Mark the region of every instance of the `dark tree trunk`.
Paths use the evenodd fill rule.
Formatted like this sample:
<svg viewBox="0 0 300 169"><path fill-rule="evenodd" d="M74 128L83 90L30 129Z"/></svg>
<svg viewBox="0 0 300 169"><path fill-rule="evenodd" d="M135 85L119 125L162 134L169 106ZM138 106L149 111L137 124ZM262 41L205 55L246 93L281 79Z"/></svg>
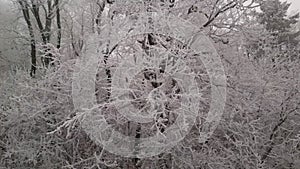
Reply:
<svg viewBox="0 0 300 169"><path fill-rule="evenodd" d="M61 24L60 15L59 0L55 0L56 12L56 21L58 30L57 31L57 46L56 46L59 50L61 46L61 37L62 39L61 30Z"/></svg>
<svg viewBox="0 0 300 169"><path fill-rule="evenodd" d="M43 26L39 10L41 6L42 5L38 4L34 1L31 2L32 6L32 13L37 23L39 31L40 32L43 44L45 47L44 51L45 55L41 60L45 67L48 67L51 62L52 60L53 62L53 58L52 54L48 53L47 54L48 50L46 46L50 41L51 36L51 32L52 20L54 13L54 9L58 9L56 10L56 14L61 14L59 13L58 4L59 0L55 0L54 5L52 5L52 0L47 0L47 11L45 6L44 8L45 14L45 23ZM60 15L58 16L56 16L57 22L59 23L58 28L58 36L59 40L61 38L60 31L61 26L60 21ZM60 47L60 43L59 41L59 45Z"/></svg>
<svg viewBox="0 0 300 169"><path fill-rule="evenodd" d="M28 28L30 37L31 55L31 65L30 76L33 77L35 76L36 72L36 65L37 67L36 58L36 43L33 28L30 18L29 10L27 1L25 1L19 0L18 2L20 5L22 9L22 12Z"/></svg>

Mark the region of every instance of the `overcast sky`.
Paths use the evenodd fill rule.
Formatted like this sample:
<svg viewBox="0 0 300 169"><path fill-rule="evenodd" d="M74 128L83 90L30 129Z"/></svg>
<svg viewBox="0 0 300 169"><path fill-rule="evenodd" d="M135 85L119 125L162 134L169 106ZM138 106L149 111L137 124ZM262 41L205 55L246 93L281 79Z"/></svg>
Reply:
<svg viewBox="0 0 300 169"><path fill-rule="evenodd" d="M287 1L292 3L291 8L290 6L289 12L293 12L296 11L300 12L300 0L280 0L283 1ZM8 1L10 0L0 0L0 2L3 2Z"/></svg>
<svg viewBox="0 0 300 169"><path fill-rule="evenodd" d="M287 1L292 3L292 4L289 10L291 12L295 11L299 11L300 13L300 0L287 0Z"/></svg>

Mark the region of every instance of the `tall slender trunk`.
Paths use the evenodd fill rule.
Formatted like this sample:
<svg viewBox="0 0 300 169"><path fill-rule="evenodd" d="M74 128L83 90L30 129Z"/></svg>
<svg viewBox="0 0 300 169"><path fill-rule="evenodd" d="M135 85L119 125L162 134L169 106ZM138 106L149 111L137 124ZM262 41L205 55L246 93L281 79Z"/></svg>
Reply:
<svg viewBox="0 0 300 169"><path fill-rule="evenodd" d="M46 14L45 26L43 32L43 33L46 38L46 42L45 40L44 45L48 45L46 44L49 43L51 38L51 31L52 19L53 11L52 0L47 0L48 12L48 14ZM45 50L44 64L45 67L48 67L53 60L53 57L51 53L48 53L49 49L47 49L47 46Z"/></svg>
<svg viewBox="0 0 300 169"><path fill-rule="evenodd" d="M56 22L58 30L57 31L57 46L56 46L59 50L61 46L61 40L62 36L61 29L61 24L60 13L59 0L55 0L56 12Z"/></svg>
<svg viewBox="0 0 300 169"><path fill-rule="evenodd" d="M31 65L30 76L33 77L35 76L36 72L36 65L37 67L36 58L36 44L35 37L32 24L30 18L29 10L28 5L29 4L25 1L19 0L18 2L20 5L22 9L23 16L26 22L29 32L30 37L31 55Z"/></svg>
<svg viewBox="0 0 300 169"><path fill-rule="evenodd" d="M54 3L54 5L52 5L52 0L47 0L47 9L46 11L46 7L43 6L45 13L45 21L44 25L43 25L39 11L39 10L41 6L35 1L33 1L31 2L32 6L32 13L37 23L38 28L42 39L43 45L45 45L45 49L44 50L45 56L41 58L42 62L46 68L47 67L48 67L51 62L52 60L53 62L53 57L51 53L48 53L48 50L46 46L50 41L51 35L51 30L53 15L55 14L57 15L58 14L59 16L56 16L57 21L58 25L58 39L61 39L61 35L60 31L61 27L60 20L60 13L58 6L59 0L55 0ZM60 48L60 41L59 43L58 42ZM56 13L54 11L56 8Z"/></svg>

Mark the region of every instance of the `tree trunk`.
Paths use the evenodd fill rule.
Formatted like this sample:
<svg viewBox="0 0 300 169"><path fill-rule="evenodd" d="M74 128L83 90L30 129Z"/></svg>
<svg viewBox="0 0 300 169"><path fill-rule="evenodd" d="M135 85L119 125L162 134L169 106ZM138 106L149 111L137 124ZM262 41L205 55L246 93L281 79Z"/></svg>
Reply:
<svg viewBox="0 0 300 169"><path fill-rule="evenodd" d="M58 30L57 31L57 46L55 46L59 49L61 46L61 40L62 36L61 31L61 24L60 15L59 0L55 0L56 14L56 21Z"/></svg>
<svg viewBox="0 0 300 169"><path fill-rule="evenodd" d="M19 0L18 2L20 5L22 9L22 12L28 28L30 37L31 55L31 65L30 76L33 77L35 76L36 72L36 65L37 67L36 58L36 43L33 28L30 18L29 10L28 5L29 4L25 1Z"/></svg>

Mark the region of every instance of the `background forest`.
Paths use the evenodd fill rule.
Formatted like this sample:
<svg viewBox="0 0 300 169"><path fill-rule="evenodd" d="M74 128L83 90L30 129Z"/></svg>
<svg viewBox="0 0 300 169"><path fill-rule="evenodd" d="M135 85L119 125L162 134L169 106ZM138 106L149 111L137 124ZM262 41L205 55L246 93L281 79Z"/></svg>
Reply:
<svg viewBox="0 0 300 169"><path fill-rule="evenodd" d="M287 14L291 3L276 0L63 0L2 0L0 6L0 169L122 169L278 169L300 169L300 34L299 13ZM206 68L196 53L189 58L196 60L196 66L192 70L196 77L197 85L201 90L201 100L197 119L184 139L170 149L152 157L142 158L125 157L107 151L87 129L93 130L93 123L83 125L84 119L94 117L85 116L86 110L81 110L76 107L73 98L73 75L78 69L77 60L89 55L91 41L100 43L106 47L101 48L94 91L98 105L110 105L114 100L113 80L118 78L115 73L122 60L129 56L152 55L161 48L167 51L166 58L176 60L177 56L185 56L192 52L187 48L188 43L177 40L170 35L162 35L155 32L155 28L151 28L153 15L149 15L144 21L154 33L143 33L125 39L115 45L112 43L117 34L125 34L131 30L126 23L139 24L141 20L138 13L156 13L163 18L160 24L173 25L179 28L187 26L166 17L172 15L191 23L207 37L209 37L220 57L226 74L226 102L222 117L211 136L201 142L202 132L206 130L204 121L210 105L212 89ZM178 86L179 82L164 74L167 69L162 67L155 75L156 70L136 72L135 79L141 79L129 83L132 90L143 90L129 95L133 98L132 105L139 110L148 106L142 98L147 91L154 91L162 85L165 92L172 94L165 109L166 113L159 114L151 123L145 125L125 119L111 106L102 106L101 110L109 124L117 131L134 138L141 138L157 134L161 137L179 115L171 110L181 110L177 106L181 99L183 89ZM164 85L148 80L154 76L161 76L167 79Z"/></svg>

